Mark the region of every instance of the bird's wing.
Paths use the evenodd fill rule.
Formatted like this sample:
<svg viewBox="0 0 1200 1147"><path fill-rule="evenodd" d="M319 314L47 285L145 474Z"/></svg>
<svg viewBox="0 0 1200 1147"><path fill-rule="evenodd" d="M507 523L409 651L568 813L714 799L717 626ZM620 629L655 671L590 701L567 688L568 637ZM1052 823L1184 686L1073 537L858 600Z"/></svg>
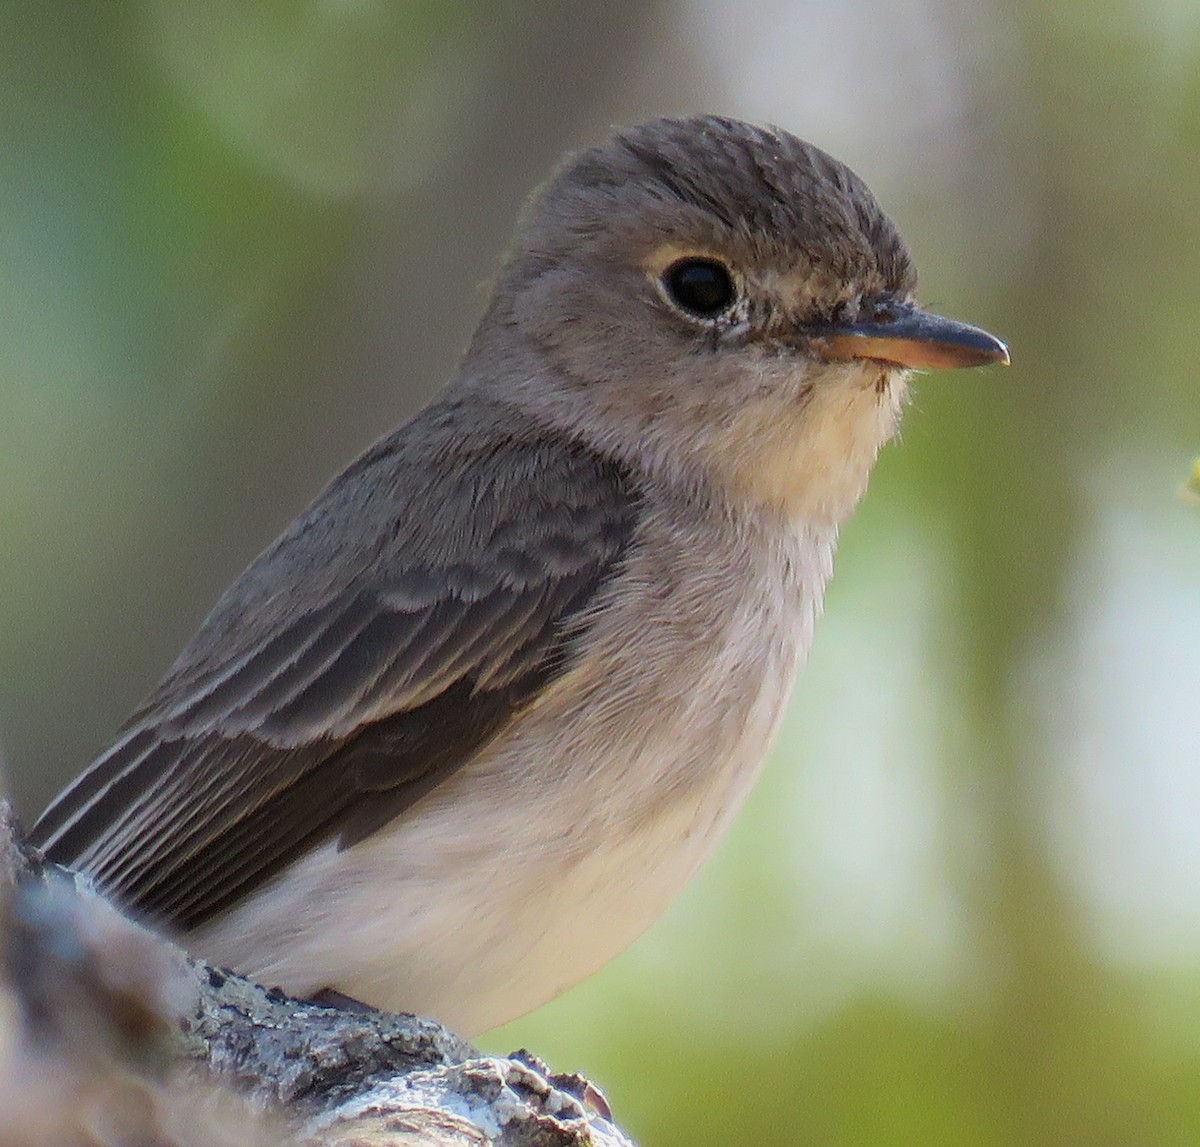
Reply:
<svg viewBox="0 0 1200 1147"><path fill-rule="evenodd" d="M126 725L123 737L47 808L32 834L52 859L84 871L125 904L183 928L194 927L233 904L307 849L338 834L344 847L380 828L469 759L561 671L632 534L636 508L625 477L616 467L569 443L537 439L472 442L413 450L404 437L385 441L344 473L230 589L156 691Z"/></svg>

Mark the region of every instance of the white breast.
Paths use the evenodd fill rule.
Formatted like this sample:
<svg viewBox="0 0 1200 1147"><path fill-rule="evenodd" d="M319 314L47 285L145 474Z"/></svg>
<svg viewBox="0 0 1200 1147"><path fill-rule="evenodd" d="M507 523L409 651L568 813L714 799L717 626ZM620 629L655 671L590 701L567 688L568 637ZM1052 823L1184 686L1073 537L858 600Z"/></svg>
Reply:
<svg viewBox="0 0 1200 1147"><path fill-rule="evenodd" d="M602 612L590 637L589 653L483 754L385 829L343 853L327 844L196 936L193 948L207 957L302 996L329 986L377 1006L429 1015L470 1036L525 1013L580 981L626 947L668 906L714 847L754 781L777 727L800 659L807 649L832 557L833 531L781 529L778 522L680 526L677 517L646 524L656 543L634 555L624 576L620 606Z"/></svg>

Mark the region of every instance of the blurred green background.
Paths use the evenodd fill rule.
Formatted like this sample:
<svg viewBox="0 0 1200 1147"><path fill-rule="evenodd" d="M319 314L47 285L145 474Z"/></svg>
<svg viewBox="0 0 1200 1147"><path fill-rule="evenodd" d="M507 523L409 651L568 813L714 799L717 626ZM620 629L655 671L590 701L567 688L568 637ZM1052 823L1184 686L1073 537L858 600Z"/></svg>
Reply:
<svg viewBox="0 0 1200 1147"><path fill-rule="evenodd" d="M925 301L1009 339L1014 367L920 380L901 445L889 449L844 540L824 620L778 753L727 844L665 921L589 984L485 1041L497 1051L525 1043L559 1068L590 1072L642 1144L1144 1145L1200 1143L1200 513L1177 494L1200 438L1200 6L1183 1L902 0L478 4L409 0L152 0L136 3L1 0L0 40L0 728L8 782L30 816L100 748L196 626L221 589L348 458L411 411L447 377L477 315L521 199L563 150L601 140L611 123L707 109L777 123L825 146L865 176L918 252Z"/></svg>

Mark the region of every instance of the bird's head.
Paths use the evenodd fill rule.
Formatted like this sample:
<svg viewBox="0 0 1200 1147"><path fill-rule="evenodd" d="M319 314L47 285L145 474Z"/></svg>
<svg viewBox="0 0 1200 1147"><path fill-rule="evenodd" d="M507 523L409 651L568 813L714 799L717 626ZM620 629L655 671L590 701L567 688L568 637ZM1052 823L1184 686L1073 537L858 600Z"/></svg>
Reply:
<svg viewBox="0 0 1200 1147"><path fill-rule="evenodd" d="M476 350L488 355L489 333L503 328L506 344L521 347L522 368L488 371L522 406L641 464L693 472L725 485L731 494L812 519L841 521L861 496L878 450L896 430L910 370L1007 362L1005 346L981 330L921 310L915 302L916 275L910 251L865 184L841 162L790 134L720 117L658 120L620 133L609 143L572 157L530 200Z"/></svg>

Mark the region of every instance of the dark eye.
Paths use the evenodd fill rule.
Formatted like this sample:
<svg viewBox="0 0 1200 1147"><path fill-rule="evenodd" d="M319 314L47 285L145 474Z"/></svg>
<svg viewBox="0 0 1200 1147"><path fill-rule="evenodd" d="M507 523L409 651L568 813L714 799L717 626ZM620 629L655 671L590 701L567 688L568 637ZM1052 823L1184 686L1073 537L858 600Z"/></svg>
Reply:
<svg viewBox="0 0 1200 1147"><path fill-rule="evenodd" d="M663 281L667 294L676 305L690 314L710 319L727 308L735 300L736 290L728 269L718 261L709 259L686 259L673 264L664 274Z"/></svg>

